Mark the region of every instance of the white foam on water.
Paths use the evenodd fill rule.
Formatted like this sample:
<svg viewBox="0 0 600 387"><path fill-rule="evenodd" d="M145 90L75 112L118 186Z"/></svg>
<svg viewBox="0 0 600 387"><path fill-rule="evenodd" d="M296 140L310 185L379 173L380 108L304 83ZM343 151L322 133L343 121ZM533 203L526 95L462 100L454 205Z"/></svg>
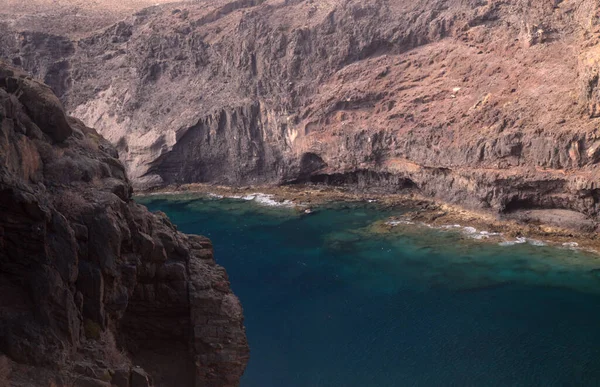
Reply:
<svg viewBox="0 0 600 387"><path fill-rule="evenodd" d="M267 206L276 207L293 207L296 205L292 201L288 200L279 201L275 200L271 194L253 193L240 197L240 199L248 201L253 201L259 204Z"/></svg>
<svg viewBox="0 0 600 387"><path fill-rule="evenodd" d="M497 244L500 246L512 246L516 244L514 241L504 241Z"/></svg>
<svg viewBox="0 0 600 387"><path fill-rule="evenodd" d="M577 249L579 246L580 245L576 242L565 242L567 243L563 243L562 246L568 248L573 249Z"/></svg>
<svg viewBox="0 0 600 387"><path fill-rule="evenodd" d="M530 239L529 241L528 239L529 244L540 247L547 246L547 243L544 242L539 240Z"/></svg>
<svg viewBox="0 0 600 387"><path fill-rule="evenodd" d="M452 225L445 225L440 227L440 228L445 229L461 228L462 226L459 224L456 224Z"/></svg>
<svg viewBox="0 0 600 387"><path fill-rule="evenodd" d="M486 230L478 231L476 228L468 226L463 226L459 224L444 225L436 227L426 224L430 228L435 228L439 229L448 230L461 229L461 231L469 237L473 239L478 240L488 239L491 237L502 236L502 233L493 232L485 231Z"/></svg>
<svg viewBox="0 0 600 387"><path fill-rule="evenodd" d="M480 233L481 235L492 236L499 236L503 234L496 232L481 231Z"/></svg>
<svg viewBox="0 0 600 387"><path fill-rule="evenodd" d="M479 240L488 239L495 236L499 236L503 235L500 233L485 231L486 230L478 231L476 228L468 226L463 227L459 224L452 225L446 225L438 227L441 229L462 229L462 232L472 239Z"/></svg>
<svg viewBox="0 0 600 387"><path fill-rule="evenodd" d="M285 199L287 200L279 201L275 200L272 195L261 194L257 194L254 199L254 201L260 204L268 206L281 207L294 207L295 205L292 201Z"/></svg>
<svg viewBox="0 0 600 387"><path fill-rule="evenodd" d="M478 232L477 231L473 232L473 228L469 228L469 230L465 230L465 231L468 235L470 237L477 240L489 239L491 237L499 236L503 235L501 233L491 232L483 230Z"/></svg>
<svg viewBox="0 0 600 387"><path fill-rule="evenodd" d="M187 192L175 191L157 191L156 192L152 192L144 193L137 196L143 197L154 196L172 196L184 194Z"/></svg>
<svg viewBox="0 0 600 387"><path fill-rule="evenodd" d="M432 229L438 229L447 230L460 229L467 236L472 239L479 240L486 240L495 237L502 237L504 233L485 231L486 230L478 231L476 228L468 226L463 226L459 224L454 224L438 226L437 227L426 223L422 223L420 224ZM548 243L543 241L524 237L517 237L513 240L505 240L498 243L499 246L513 246L527 243L533 246L541 247L548 246ZM386 222L387 225L394 226L402 224L414 224L413 222L402 220L391 220ZM572 249L573 250L579 250L578 243L574 242L570 242L566 243L563 243L563 247Z"/></svg>
<svg viewBox="0 0 600 387"><path fill-rule="evenodd" d="M528 239L524 237L518 237L514 240L510 241L505 241L498 243L498 245L503 246L513 246L519 244L523 244L528 242Z"/></svg>
<svg viewBox="0 0 600 387"><path fill-rule="evenodd" d="M477 233L477 229L473 227L464 227L463 230L464 233L469 234L473 234Z"/></svg>
<svg viewBox="0 0 600 387"><path fill-rule="evenodd" d="M488 235L478 234L472 234L474 235L469 235L471 238L477 240L488 239L489 237Z"/></svg>
<svg viewBox="0 0 600 387"><path fill-rule="evenodd" d="M253 201L258 204L266 206L275 207L294 207L298 205L290 200L279 201L274 199L274 195L269 194L257 193L253 193L245 195L226 195L226 196L209 193L207 196L220 199L224 198L233 199L238 199L248 201Z"/></svg>
<svg viewBox="0 0 600 387"><path fill-rule="evenodd" d="M467 226L463 226L459 224L453 224L438 226L434 226L427 223L419 223L420 226L425 226L431 229L446 230L460 230L466 236L475 240L487 240L495 237L498 239L502 238L504 234L500 232L480 231L473 227ZM523 237L517 237L513 240L506 239L499 241L497 245L506 247L524 244L528 244L532 246L541 247L548 246L548 242L540 240ZM412 225L416 223L406 220L389 220L384 224L394 227L400 225ZM580 250L579 244L576 242L568 242L562 244L563 248L568 248L572 250Z"/></svg>
<svg viewBox="0 0 600 387"><path fill-rule="evenodd" d="M390 220L385 222L386 225L389 225L393 227L400 225L412 225L415 223L410 221L404 220Z"/></svg>

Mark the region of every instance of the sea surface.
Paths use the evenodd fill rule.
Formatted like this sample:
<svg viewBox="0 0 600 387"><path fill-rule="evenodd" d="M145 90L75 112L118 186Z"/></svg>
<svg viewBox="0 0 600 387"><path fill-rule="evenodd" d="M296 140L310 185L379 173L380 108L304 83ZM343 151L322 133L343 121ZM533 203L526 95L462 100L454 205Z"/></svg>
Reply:
<svg viewBox="0 0 600 387"><path fill-rule="evenodd" d="M472 230L455 227L435 229L422 225L400 224L394 227L384 224L392 216L402 215L404 208L381 208L375 203L339 203L317 208L309 216L293 208L270 206L269 200L222 199L177 195L136 198L151 209L166 212L182 232L206 235L214 242L216 260L229 272L233 289L243 304L251 357L241 387L395 386L600 386L600 260L597 256L569 247L551 247L537 241L501 244L474 238Z"/></svg>

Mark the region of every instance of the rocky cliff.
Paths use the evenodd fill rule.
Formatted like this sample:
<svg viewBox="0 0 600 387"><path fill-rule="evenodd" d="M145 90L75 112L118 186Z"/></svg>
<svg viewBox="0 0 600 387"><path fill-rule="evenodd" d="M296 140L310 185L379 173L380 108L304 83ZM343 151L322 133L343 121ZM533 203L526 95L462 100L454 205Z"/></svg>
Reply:
<svg viewBox="0 0 600 387"><path fill-rule="evenodd" d="M164 214L152 214L131 199L132 188L114 147L79 120L66 116L59 100L47 86L0 62L0 385L23 386L158 386L236 386L249 358L240 303L232 292L224 269L215 264L210 241L202 237L181 234Z"/></svg>
<svg viewBox="0 0 600 387"><path fill-rule="evenodd" d="M594 219L598 218L599 184L597 173L600 156L600 11L597 1L465 0L221 0L177 3L148 8L102 30L81 32L76 38L48 27L29 30L26 24L5 24L0 52L8 59L48 81L74 116L95 127L119 149L134 183L140 187L197 182L240 184L318 182L395 191L407 188L453 203L502 213L525 209L559 209L576 211Z"/></svg>

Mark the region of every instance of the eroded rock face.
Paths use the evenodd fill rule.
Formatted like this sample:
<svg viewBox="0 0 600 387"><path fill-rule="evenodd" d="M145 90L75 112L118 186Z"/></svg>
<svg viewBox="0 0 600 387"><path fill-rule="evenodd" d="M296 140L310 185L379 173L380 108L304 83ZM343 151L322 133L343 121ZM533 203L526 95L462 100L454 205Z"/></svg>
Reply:
<svg viewBox="0 0 600 387"><path fill-rule="evenodd" d="M573 210L595 219L598 215L598 182L600 97L598 52L600 11L596 0L557 1L359 0L240 1L222 0L174 4L146 9L100 32L86 33L64 57L70 70L62 73L26 68L43 77L62 78L57 84L68 85L61 97L70 112L98 130L119 148L132 181L140 187L199 182L238 184L324 182L396 191L408 187L453 203L501 212L524 208ZM7 36L3 55L23 63L42 63ZM22 23L10 36L18 37L26 33Z"/></svg>
<svg viewBox="0 0 600 387"><path fill-rule="evenodd" d="M10 375L11 385L43 385L51 381L58 385L106 385L129 382L141 386L154 380L157 385L236 386L249 357L239 300L231 292L225 270L214 263L210 241L201 237L184 235L163 215L152 214L131 199L132 188L114 148L96 132L77 120L66 116L60 103L47 86L0 62L0 352L8 357L15 368ZM99 337L114 337L137 364L145 365L146 371L129 367L131 361L112 343ZM154 352L170 353L160 364L153 364ZM175 375L176 379L165 380L165 374Z"/></svg>

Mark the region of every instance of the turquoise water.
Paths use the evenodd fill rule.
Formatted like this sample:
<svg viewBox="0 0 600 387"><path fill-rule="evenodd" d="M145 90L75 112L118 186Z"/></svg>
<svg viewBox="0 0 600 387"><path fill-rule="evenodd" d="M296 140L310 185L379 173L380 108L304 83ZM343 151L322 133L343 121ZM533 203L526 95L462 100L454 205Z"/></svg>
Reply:
<svg viewBox="0 0 600 387"><path fill-rule="evenodd" d="M474 240L457 231L445 231L410 225L395 228L375 227L390 216L402 214L402 209L383 209L371 204L339 204L321 208L311 215L302 215L293 209L265 207L253 202L227 199L219 200L175 196L139 198L151 209L165 211L181 231L206 235L214 241L216 261L227 269L234 289L244 307L251 357L241 387L379 386L600 386L600 274L600 259L580 251L528 245L502 246Z"/></svg>

